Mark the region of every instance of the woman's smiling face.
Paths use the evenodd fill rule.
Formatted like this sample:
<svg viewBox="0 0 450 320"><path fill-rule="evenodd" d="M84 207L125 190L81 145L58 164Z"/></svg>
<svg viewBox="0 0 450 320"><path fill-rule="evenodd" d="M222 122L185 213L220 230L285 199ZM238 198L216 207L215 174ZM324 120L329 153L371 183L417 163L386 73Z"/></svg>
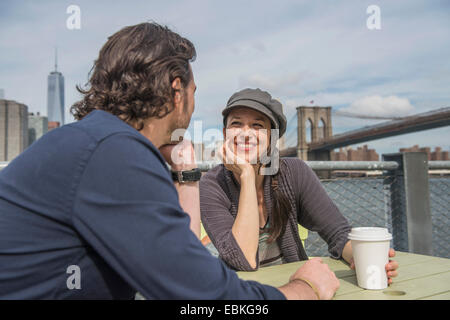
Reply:
<svg viewBox="0 0 450 320"><path fill-rule="evenodd" d="M244 159L251 164L255 164L259 162L262 154L266 152L270 142L270 137L271 123L269 118L262 113L250 108L240 107L232 110L227 116L226 127L224 130L225 143L228 143L228 148L234 152L239 158Z"/></svg>

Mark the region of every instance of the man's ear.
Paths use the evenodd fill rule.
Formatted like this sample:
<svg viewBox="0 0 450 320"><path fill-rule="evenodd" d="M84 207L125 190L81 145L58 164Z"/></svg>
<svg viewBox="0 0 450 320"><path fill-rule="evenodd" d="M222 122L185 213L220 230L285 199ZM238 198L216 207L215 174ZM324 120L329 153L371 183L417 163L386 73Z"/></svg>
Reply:
<svg viewBox="0 0 450 320"><path fill-rule="evenodd" d="M181 104L181 100L182 96L181 97L182 89L182 85L179 76L172 81L172 87L175 92L174 95L173 100L176 108Z"/></svg>

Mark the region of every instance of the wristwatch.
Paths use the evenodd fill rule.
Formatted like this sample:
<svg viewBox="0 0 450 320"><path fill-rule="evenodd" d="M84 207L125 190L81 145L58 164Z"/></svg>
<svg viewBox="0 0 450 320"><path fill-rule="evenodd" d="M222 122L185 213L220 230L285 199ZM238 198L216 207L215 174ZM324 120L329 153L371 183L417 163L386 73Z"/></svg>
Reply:
<svg viewBox="0 0 450 320"><path fill-rule="evenodd" d="M200 169L196 168L188 171L171 171L174 182L184 183L185 182L192 182L199 181L201 177L201 173Z"/></svg>

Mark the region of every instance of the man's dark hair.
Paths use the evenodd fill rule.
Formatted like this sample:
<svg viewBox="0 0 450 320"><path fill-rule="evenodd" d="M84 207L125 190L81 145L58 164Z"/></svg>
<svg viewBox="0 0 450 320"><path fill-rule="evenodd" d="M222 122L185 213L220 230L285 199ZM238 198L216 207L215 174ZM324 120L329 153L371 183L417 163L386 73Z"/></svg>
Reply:
<svg viewBox="0 0 450 320"><path fill-rule="evenodd" d="M186 87L191 80L192 76L189 65L189 61L195 61L196 53L194 46L191 42L165 27L155 23L143 23L133 26L125 27L110 37L100 51L98 59L94 63L86 90L76 86L77 90L84 95L83 99L72 106L70 110L75 119L79 120L95 109L100 109L112 113L138 130L143 128L145 119L152 117L162 118L173 110L173 100L175 92L171 85L174 79L180 78L182 86Z"/></svg>

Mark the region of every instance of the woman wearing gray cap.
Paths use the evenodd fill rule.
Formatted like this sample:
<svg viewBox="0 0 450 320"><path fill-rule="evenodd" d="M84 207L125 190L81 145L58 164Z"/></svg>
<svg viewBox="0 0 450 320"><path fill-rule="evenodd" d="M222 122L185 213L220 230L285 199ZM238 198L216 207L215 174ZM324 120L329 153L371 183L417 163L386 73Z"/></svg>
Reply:
<svg viewBox="0 0 450 320"><path fill-rule="evenodd" d="M329 197L315 174L302 160L295 158L278 159L275 146L276 132L281 137L286 131L286 120L280 102L272 98L270 94L259 89L245 89L232 95L222 113L224 128L223 164L212 169L200 180L200 198L202 223L218 254L228 265L237 270L253 271L261 267L308 259L308 258L298 233L298 223L309 230L316 231L327 243L331 257L338 259L342 258L351 264L352 258L352 250L347 236L351 229L347 221ZM270 153L269 162L264 156L266 152ZM276 164L279 159L279 170Z"/></svg>

